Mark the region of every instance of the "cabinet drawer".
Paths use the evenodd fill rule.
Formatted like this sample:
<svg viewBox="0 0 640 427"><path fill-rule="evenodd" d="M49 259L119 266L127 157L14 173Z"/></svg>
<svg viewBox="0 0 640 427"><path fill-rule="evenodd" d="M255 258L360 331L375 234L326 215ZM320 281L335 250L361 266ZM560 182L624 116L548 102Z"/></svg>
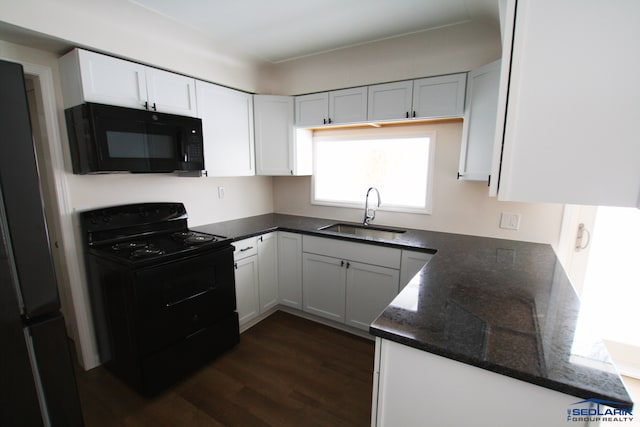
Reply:
<svg viewBox="0 0 640 427"><path fill-rule="evenodd" d="M242 240L233 242L232 244L235 248L234 253L234 260L236 261L253 255L257 255L257 241L258 237L252 237Z"/></svg>
<svg viewBox="0 0 640 427"><path fill-rule="evenodd" d="M398 249L363 243L358 243L341 240L316 237L304 235L303 238L303 252L312 253L350 260L375 265L397 269L400 269L401 251Z"/></svg>

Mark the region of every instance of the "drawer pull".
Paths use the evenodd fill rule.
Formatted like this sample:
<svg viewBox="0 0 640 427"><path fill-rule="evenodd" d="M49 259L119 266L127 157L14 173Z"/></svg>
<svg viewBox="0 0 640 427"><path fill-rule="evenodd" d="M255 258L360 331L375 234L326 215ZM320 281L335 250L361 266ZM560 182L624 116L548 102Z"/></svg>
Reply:
<svg viewBox="0 0 640 427"><path fill-rule="evenodd" d="M212 291L216 288L213 287L209 287L209 288L205 290L195 294L189 296L184 298L177 301L166 303L166 307L169 308L171 307L199 297Z"/></svg>
<svg viewBox="0 0 640 427"><path fill-rule="evenodd" d="M248 247L241 249L240 248L240 252L243 252L253 249L253 246L248 246Z"/></svg>

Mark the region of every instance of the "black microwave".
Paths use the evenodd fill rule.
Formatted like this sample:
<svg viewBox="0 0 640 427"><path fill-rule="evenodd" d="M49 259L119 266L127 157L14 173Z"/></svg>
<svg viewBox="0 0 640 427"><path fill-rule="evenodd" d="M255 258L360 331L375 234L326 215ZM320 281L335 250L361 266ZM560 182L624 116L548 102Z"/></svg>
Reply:
<svg viewBox="0 0 640 427"><path fill-rule="evenodd" d="M73 169L74 174L105 173L114 172L152 173L182 171L204 171L202 128L202 119L121 107L92 103L85 103L65 110Z"/></svg>

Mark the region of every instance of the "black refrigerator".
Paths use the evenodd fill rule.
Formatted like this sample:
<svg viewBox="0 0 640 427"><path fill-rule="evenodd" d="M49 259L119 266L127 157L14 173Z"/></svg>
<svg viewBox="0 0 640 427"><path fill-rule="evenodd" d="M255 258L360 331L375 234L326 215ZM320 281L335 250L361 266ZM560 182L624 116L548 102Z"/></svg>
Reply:
<svg viewBox="0 0 640 427"><path fill-rule="evenodd" d="M69 426L82 425L83 421L65 327L64 319L61 312L45 219L32 135L22 65L0 60L0 426Z"/></svg>

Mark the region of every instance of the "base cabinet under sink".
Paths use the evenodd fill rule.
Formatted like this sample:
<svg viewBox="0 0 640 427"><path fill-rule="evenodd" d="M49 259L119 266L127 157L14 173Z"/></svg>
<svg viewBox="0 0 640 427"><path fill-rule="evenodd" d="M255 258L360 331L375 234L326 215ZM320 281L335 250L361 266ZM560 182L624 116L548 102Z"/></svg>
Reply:
<svg viewBox="0 0 640 427"><path fill-rule="evenodd" d="M368 330L370 324L393 299L397 295L399 286L401 250L392 248L303 235L303 253L302 257L303 267L303 311L363 330Z"/></svg>

